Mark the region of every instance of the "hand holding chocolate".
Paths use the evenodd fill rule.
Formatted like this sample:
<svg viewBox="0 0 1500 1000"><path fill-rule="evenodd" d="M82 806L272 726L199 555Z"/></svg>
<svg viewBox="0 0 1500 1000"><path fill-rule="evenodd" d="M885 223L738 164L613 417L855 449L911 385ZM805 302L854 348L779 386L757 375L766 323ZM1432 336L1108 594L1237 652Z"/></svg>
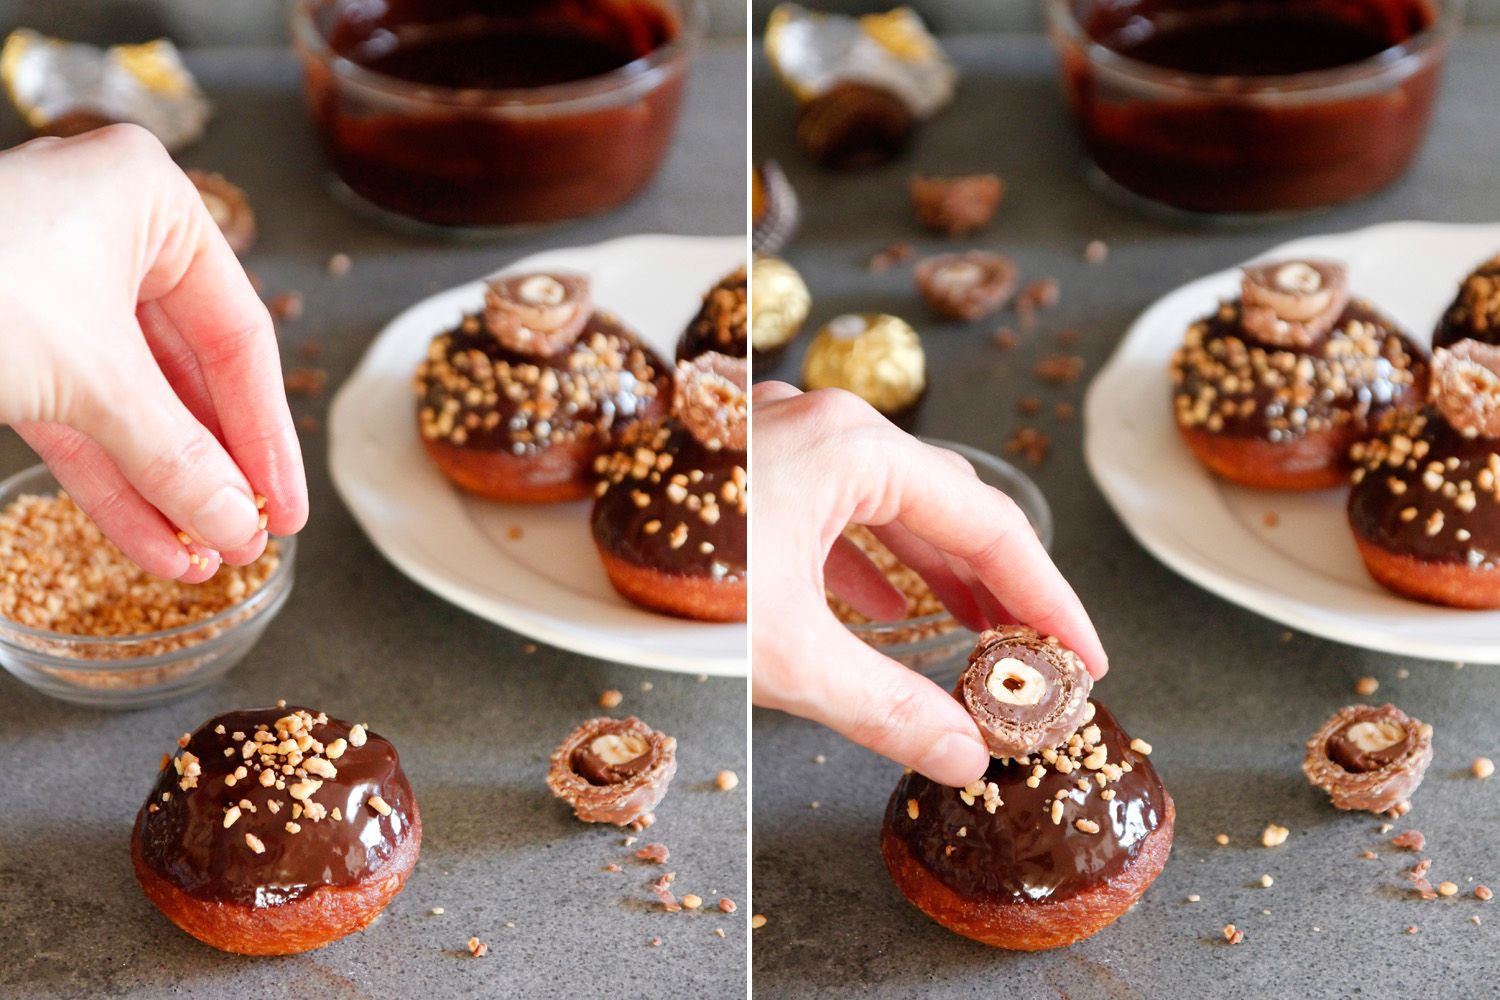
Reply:
<svg viewBox="0 0 1500 1000"><path fill-rule="evenodd" d="M417 804L393 745L368 729L305 708L275 707L225 713L180 739L176 755L164 755L161 771L136 820L131 844L135 873L144 891L160 911L187 933L220 950L251 955L286 955L317 949L367 926L399 891L417 862L422 832Z"/></svg>
<svg viewBox="0 0 1500 1000"><path fill-rule="evenodd" d="M1309 781L1326 792L1335 808L1383 813L1408 801L1421 782L1432 759L1432 727L1410 717L1392 704L1378 706L1354 705L1338 710L1307 742L1303 769Z"/></svg>
<svg viewBox="0 0 1500 1000"><path fill-rule="evenodd" d="M551 755L547 783L554 795L570 803L579 821L645 829L655 820L653 812L666 793L676 770L676 739L658 732L633 716L620 720L604 718L589 719L576 728Z"/></svg>
<svg viewBox="0 0 1500 1000"><path fill-rule="evenodd" d="M772 12L765 34L766 51L777 73L803 107L797 126L798 142L821 165L836 169L854 169L882 165L903 150L917 124L931 117L951 100L957 73L919 17L907 7L857 18L812 12L794 3L783 3Z"/></svg>
<svg viewBox="0 0 1500 1000"><path fill-rule="evenodd" d="M1127 736L1107 709L1087 699L1090 681L1075 653L1021 625L984 633L959 686L960 699L975 717L994 755L984 776L963 789L944 787L912 771L902 777L891 798L882 830L881 852L894 883L913 904L948 929L991 946L1024 951L1064 947L1104 929L1134 904L1162 871L1172 846L1175 807L1149 760L1150 745Z"/></svg>

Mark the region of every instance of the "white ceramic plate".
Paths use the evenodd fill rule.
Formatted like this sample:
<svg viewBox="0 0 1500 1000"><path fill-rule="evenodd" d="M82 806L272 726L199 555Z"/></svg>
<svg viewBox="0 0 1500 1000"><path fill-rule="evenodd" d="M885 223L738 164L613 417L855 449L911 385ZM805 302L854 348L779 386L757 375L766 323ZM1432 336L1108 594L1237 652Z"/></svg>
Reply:
<svg viewBox="0 0 1500 1000"><path fill-rule="evenodd" d="M1401 599L1368 578L1344 519L1345 490L1302 494L1259 491L1233 486L1211 476L1190 454L1176 433L1170 406L1166 367L1188 324L1238 292L1238 267L1194 281L1162 298L1139 317L1089 389L1086 404L1086 459L1094 478L1129 530L1161 562L1211 592L1294 628L1334 640L1391 653L1434 659L1500 663L1500 613L1446 609ZM1275 248L1263 257L1324 256L1348 263L1352 292L1369 297L1423 344L1465 273L1500 249L1500 225L1392 223L1350 233L1301 239ZM1268 511L1278 515L1275 528L1265 524Z"/></svg>
<svg viewBox="0 0 1500 1000"><path fill-rule="evenodd" d="M413 580L452 603L541 642L602 659L679 672L742 676L746 673L747 631L743 624L707 624L676 619L642 610L620 598L610 585L597 556L588 525L589 501L539 506L492 503L467 496L448 484L428 459L416 435L411 377L433 336L482 304L482 279L431 296L400 314L382 331L333 402L329 423L329 464L334 483L352 513L381 552ZM698 307L703 291L745 259L744 239L637 235L588 247L547 251L518 260L505 271L559 267L589 274L597 303L615 312L665 358L672 358L677 338ZM515 526L521 529L519 540L508 537Z"/></svg>

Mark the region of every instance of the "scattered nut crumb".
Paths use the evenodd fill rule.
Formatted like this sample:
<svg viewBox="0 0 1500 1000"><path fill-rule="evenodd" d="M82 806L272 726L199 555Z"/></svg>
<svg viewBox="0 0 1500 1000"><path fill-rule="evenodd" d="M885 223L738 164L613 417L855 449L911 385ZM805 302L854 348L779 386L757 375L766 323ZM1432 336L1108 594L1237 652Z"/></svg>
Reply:
<svg viewBox="0 0 1500 1000"><path fill-rule="evenodd" d="M473 958L482 958L488 953L488 947L487 943L481 941L476 937L471 936L467 943L467 947Z"/></svg>
<svg viewBox="0 0 1500 1000"><path fill-rule="evenodd" d="M1438 894L1445 897L1450 897L1454 895L1458 892L1458 886L1454 883L1450 881L1443 881L1438 884L1437 889Z"/></svg>
<svg viewBox="0 0 1500 1000"><path fill-rule="evenodd" d="M870 257L866 266L868 271L872 273L882 273L908 261L914 257L915 249L911 243L904 241L898 241L890 244Z"/></svg>
<svg viewBox="0 0 1500 1000"><path fill-rule="evenodd" d="M1104 263L1108 256L1109 250L1108 246L1104 241L1095 239L1089 242L1084 249L1084 261L1090 264L1095 265Z"/></svg>
<svg viewBox="0 0 1500 1000"><path fill-rule="evenodd" d="M1024 415L1034 415L1040 412L1043 407L1043 403L1038 397L1032 396L1021 397L1017 402L1017 410Z"/></svg>
<svg viewBox="0 0 1500 1000"><path fill-rule="evenodd" d="M734 913L737 909L737 905L730 899L726 897L720 899L717 904L720 911L726 913Z"/></svg>
<svg viewBox="0 0 1500 1000"><path fill-rule="evenodd" d="M442 907L432 907L429 912L430 915L435 916L443 915L446 910Z"/></svg>
<svg viewBox="0 0 1500 1000"><path fill-rule="evenodd" d="M623 870L618 863L611 862L606 865L604 871L611 873L617 873Z"/></svg>
<svg viewBox="0 0 1500 1000"><path fill-rule="evenodd" d="M1083 358L1076 355L1059 354L1048 356L1040 360L1033 369L1034 375L1039 379L1050 384L1067 385L1077 382L1082 375L1084 363Z"/></svg>
<svg viewBox="0 0 1500 1000"><path fill-rule="evenodd" d="M648 693L652 691L654 687L653 683L649 681L645 681L641 683L640 688L643 693Z"/></svg>
<svg viewBox="0 0 1500 1000"><path fill-rule="evenodd" d="M681 897L681 903L684 908L691 910L700 908L703 903L702 898L695 894L686 894Z"/></svg>
<svg viewBox="0 0 1500 1000"><path fill-rule="evenodd" d="M658 936L654 936L648 940L648 946L653 948L660 947L663 943L661 938Z"/></svg>
<svg viewBox="0 0 1500 1000"><path fill-rule="evenodd" d="M1262 874L1257 883L1263 888L1270 888L1274 883L1273 877L1269 874Z"/></svg>
<svg viewBox="0 0 1500 1000"><path fill-rule="evenodd" d="M1480 884L1474 888L1474 896L1481 901L1488 901L1492 899L1493 893L1487 886Z"/></svg>
<svg viewBox="0 0 1500 1000"><path fill-rule="evenodd" d="M1261 835L1261 843L1263 847L1276 847L1284 843L1289 835L1288 828L1273 823L1267 825Z"/></svg>
<svg viewBox="0 0 1500 1000"><path fill-rule="evenodd" d="M1368 676L1363 676L1358 679L1355 684L1355 693L1361 696L1369 696L1374 694L1378 689L1379 683L1376 678Z"/></svg>
<svg viewBox="0 0 1500 1000"><path fill-rule="evenodd" d="M1031 465L1036 466L1043 464L1050 449L1051 439L1035 427L1024 426L1017 429L1006 442L1004 448L1007 454L1024 456Z"/></svg>
<svg viewBox="0 0 1500 1000"><path fill-rule="evenodd" d="M827 760L826 756L822 754L816 754L813 759L813 763L820 765L825 764Z"/></svg>
<svg viewBox="0 0 1500 1000"><path fill-rule="evenodd" d="M294 396L315 397L321 394L325 388L328 380L328 373L324 369L308 367L299 367L288 370L284 376L284 386L287 393Z"/></svg>
<svg viewBox="0 0 1500 1000"><path fill-rule="evenodd" d="M607 689L600 694L598 701L599 707L606 709L613 709L619 706L623 700L623 693L616 689Z"/></svg>
<svg viewBox="0 0 1500 1000"><path fill-rule="evenodd" d="M1418 927L1415 925L1408 925L1405 929L1405 933L1409 935L1415 935L1418 931Z"/></svg>
<svg viewBox="0 0 1500 1000"><path fill-rule="evenodd" d="M1239 945L1244 939L1244 933L1236 927L1233 923L1228 923L1223 929L1223 936L1227 943L1231 945Z"/></svg>
<svg viewBox="0 0 1500 1000"><path fill-rule="evenodd" d="M1201 901L1201 896L1198 894L1189 894L1186 898L1187 903L1197 903Z"/></svg>
<svg viewBox="0 0 1500 1000"><path fill-rule="evenodd" d="M759 929L765 926L768 921L766 915L757 913L752 916L750 923L751 929Z"/></svg>
<svg viewBox="0 0 1500 1000"><path fill-rule="evenodd" d="M664 864L669 859L670 853L668 847L662 843L653 842L645 845L635 852L635 858L657 864Z"/></svg>
<svg viewBox="0 0 1500 1000"><path fill-rule="evenodd" d="M267 302L267 307L273 318L277 320L296 321L302 316L304 307L303 297L300 292L290 291L276 296Z"/></svg>
<svg viewBox="0 0 1500 1000"><path fill-rule="evenodd" d="M1216 843L1221 846L1227 845L1230 841L1229 835L1223 833L1219 833L1214 838Z"/></svg>
<svg viewBox="0 0 1500 1000"><path fill-rule="evenodd" d="M1061 401L1055 404L1054 411L1055 417L1060 420L1071 420L1075 416L1076 410L1073 403L1066 401Z"/></svg>
<svg viewBox="0 0 1500 1000"><path fill-rule="evenodd" d="M351 258L346 253L335 253L328 259L326 267L328 274L335 277L341 277L349 273L352 266Z"/></svg>
<svg viewBox="0 0 1500 1000"><path fill-rule="evenodd" d="M1014 330L1008 327L999 327L992 333L991 338L994 344L1002 350L1011 350L1018 346L1020 340Z"/></svg>
<svg viewBox="0 0 1500 1000"><path fill-rule="evenodd" d="M1377 855L1372 850L1364 850L1360 856L1362 859L1369 860L1377 860Z"/></svg>
<svg viewBox="0 0 1500 1000"><path fill-rule="evenodd" d="M739 780L737 774L730 770L722 770L715 776L714 783L716 788L721 791L731 791L739 785Z"/></svg>
<svg viewBox="0 0 1500 1000"><path fill-rule="evenodd" d="M305 434L315 434L319 432L321 428L321 422L317 416L309 414L300 415L296 420L296 425L299 431Z"/></svg>
<svg viewBox="0 0 1500 1000"><path fill-rule="evenodd" d="M1473 762L1471 768L1474 777L1481 779L1485 779L1490 777L1494 774L1495 766L1492 760L1489 758L1481 756L1476 758Z"/></svg>

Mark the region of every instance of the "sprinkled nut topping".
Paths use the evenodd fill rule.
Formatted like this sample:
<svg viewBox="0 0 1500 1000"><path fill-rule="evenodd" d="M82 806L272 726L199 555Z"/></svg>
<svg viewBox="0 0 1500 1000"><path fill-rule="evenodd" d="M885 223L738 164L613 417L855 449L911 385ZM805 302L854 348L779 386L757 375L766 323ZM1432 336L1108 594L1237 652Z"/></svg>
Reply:
<svg viewBox="0 0 1500 1000"><path fill-rule="evenodd" d="M226 611L262 588L280 564L280 544L272 538L259 560L245 567L221 566L212 578L201 584L190 585L151 576L127 559L100 531L66 493L51 496L23 495L0 512L0 617L36 629L76 636L127 637L191 625ZM150 649L131 649L131 656L160 653L202 642L231 626L227 622L203 630L152 643ZM87 656L91 654L70 651L70 655Z"/></svg>
<svg viewBox="0 0 1500 1000"><path fill-rule="evenodd" d="M388 816L393 812L391 808L381 796L377 795L371 795L367 801L367 805L376 812L383 816Z"/></svg>
<svg viewBox="0 0 1500 1000"><path fill-rule="evenodd" d="M245 844L256 854L261 854L265 852L265 847L262 841L254 835L247 832L244 836Z"/></svg>

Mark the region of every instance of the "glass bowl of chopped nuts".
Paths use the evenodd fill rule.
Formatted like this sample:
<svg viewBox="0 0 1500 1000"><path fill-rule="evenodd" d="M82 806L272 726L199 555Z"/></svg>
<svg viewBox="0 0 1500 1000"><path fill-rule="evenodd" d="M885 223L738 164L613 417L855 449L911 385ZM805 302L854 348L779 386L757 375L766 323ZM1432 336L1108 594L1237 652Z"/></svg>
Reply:
<svg viewBox="0 0 1500 1000"><path fill-rule="evenodd" d="M288 599L294 581L295 539L272 538L260 559L246 567L224 566L205 584L190 585L152 577L129 561L67 496L45 466L38 465L0 482L0 665L29 686L61 700L102 708L137 708L174 700L224 674L247 654Z"/></svg>
<svg viewBox="0 0 1500 1000"><path fill-rule="evenodd" d="M845 532L907 598L908 617L895 621L879 622L869 619L831 594L828 598L831 609L856 637L907 666L945 685L953 682L975 644L977 634L963 626L945 608L923 579L901 562L864 527L852 524ZM1053 534L1052 514L1044 495L1032 480L1009 463L987 452L954 442L924 437L926 443L956 452L969 461L982 481L1008 495L1023 511L1044 547L1050 550Z"/></svg>

